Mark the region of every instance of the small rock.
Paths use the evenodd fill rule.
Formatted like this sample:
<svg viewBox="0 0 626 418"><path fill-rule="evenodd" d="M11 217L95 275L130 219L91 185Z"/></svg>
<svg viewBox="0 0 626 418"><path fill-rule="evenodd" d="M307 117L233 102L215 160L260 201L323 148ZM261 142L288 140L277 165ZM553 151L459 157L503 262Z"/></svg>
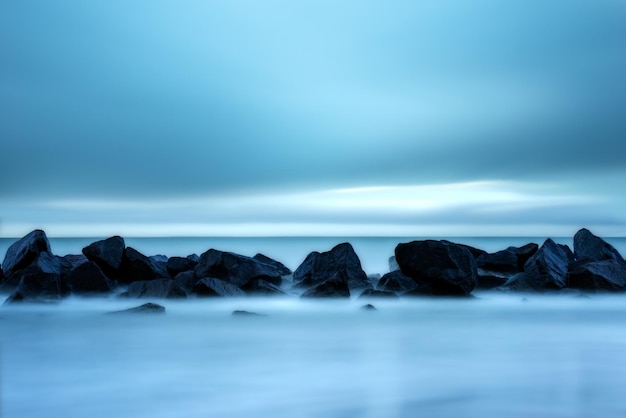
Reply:
<svg viewBox="0 0 626 418"><path fill-rule="evenodd" d="M242 310L236 310L232 312L233 317L234 316L247 316L264 317L268 315Z"/></svg>
<svg viewBox="0 0 626 418"><path fill-rule="evenodd" d="M371 304L368 304L364 305L359 309L369 311L373 311L378 310Z"/></svg>
<svg viewBox="0 0 626 418"><path fill-rule="evenodd" d="M109 314L132 313L165 313L165 307L154 303L147 303L136 307L117 311L109 312Z"/></svg>

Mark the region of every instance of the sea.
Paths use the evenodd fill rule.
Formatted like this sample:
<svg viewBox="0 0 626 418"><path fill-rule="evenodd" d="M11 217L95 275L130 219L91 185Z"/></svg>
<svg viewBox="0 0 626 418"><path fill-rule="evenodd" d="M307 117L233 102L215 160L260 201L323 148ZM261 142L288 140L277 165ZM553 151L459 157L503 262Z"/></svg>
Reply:
<svg viewBox="0 0 626 418"><path fill-rule="evenodd" d="M0 305L0 417L116 417L189 417L364 418L465 417L626 417L626 295L613 295L565 293L556 295L516 294L478 291L468 299L426 298L363 300L354 295L348 300L301 300L295 297L167 300L150 300L166 307L165 314L123 315L109 313L148 302L111 296L94 298L71 297L55 304ZM250 255L261 252L295 269L311 250L325 251L340 242L351 241L367 274L385 274L395 245L414 238L126 238L126 243L146 254L185 255L213 248ZM445 238L491 251L532 242L542 243L545 238ZM53 251L57 255L77 253L96 238L50 239ZM626 238L606 239L624 255ZM15 239L0 239L0 257ZM232 316L234 310L247 310L261 315ZM571 238L556 238L557 242L571 245ZM367 302L377 310L360 309Z"/></svg>

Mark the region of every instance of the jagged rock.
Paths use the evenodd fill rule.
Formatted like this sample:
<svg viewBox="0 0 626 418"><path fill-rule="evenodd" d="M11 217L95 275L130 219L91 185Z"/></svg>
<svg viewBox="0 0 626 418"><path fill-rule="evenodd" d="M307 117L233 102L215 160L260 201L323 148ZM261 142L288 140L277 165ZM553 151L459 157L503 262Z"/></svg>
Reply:
<svg viewBox="0 0 626 418"><path fill-rule="evenodd" d="M193 270L189 271L182 272L176 275L174 279L177 282L178 286L184 290L188 293L192 293L193 286L195 285L199 278L198 278Z"/></svg>
<svg viewBox="0 0 626 418"><path fill-rule="evenodd" d="M432 286L432 295L463 295L468 294L475 288L477 277L477 271L475 259L467 246L458 245L447 241L424 240L398 244L395 250L396 258L403 274L411 278L423 288L425 284Z"/></svg>
<svg viewBox="0 0 626 418"><path fill-rule="evenodd" d="M622 256L616 249L601 238L594 235L588 230L583 228L576 233L574 237L574 254L575 258L578 262L587 261L593 261L614 260L621 264L624 264L624 259Z"/></svg>
<svg viewBox="0 0 626 418"><path fill-rule="evenodd" d="M480 255L476 260L478 268L481 269L492 272L519 272L523 270L523 267L526 262L538 249L538 245L534 243L530 243L520 247L511 246L504 250L493 253Z"/></svg>
<svg viewBox="0 0 626 418"><path fill-rule="evenodd" d="M172 257L167 260L167 264L166 266L168 273L174 276L182 272L194 270L198 263L198 261L187 257Z"/></svg>
<svg viewBox="0 0 626 418"><path fill-rule="evenodd" d="M527 291L535 291L556 290L561 289L566 287L567 274L569 261L568 255L563 247L557 244L551 239L547 239L538 251L525 263L523 272L515 275L508 280L504 286L510 290Z"/></svg>
<svg viewBox="0 0 626 418"><path fill-rule="evenodd" d="M260 317L264 317L268 315L242 310L236 310L232 312L233 317L234 316L245 316Z"/></svg>
<svg viewBox="0 0 626 418"><path fill-rule="evenodd" d="M254 259L269 265L275 267L282 277L283 276L292 274L292 271L280 262L273 259L262 254L259 253L252 257Z"/></svg>
<svg viewBox="0 0 626 418"><path fill-rule="evenodd" d="M169 278L169 275L158 263L131 247L127 247L124 253L120 269L121 275L120 280L126 283L130 283L135 281L150 280L161 278Z"/></svg>
<svg viewBox="0 0 626 418"><path fill-rule="evenodd" d="M386 274L382 276L382 277L378 283L377 289L382 291L386 291L398 293L403 293L409 291L418 287L417 283L409 277L404 275L400 270L396 270ZM428 286L429 294L432 287Z"/></svg>
<svg viewBox="0 0 626 418"><path fill-rule="evenodd" d="M476 289L483 289L483 290L496 288L504 285L514 274L501 273L495 272L492 273L483 271L479 268L478 272Z"/></svg>
<svg viewBox="0 0 626 418"><path fill-rule="evenodd" d="M11 277L14 273L31 265L42 252L51 253L50 245L48 240L44 231L40 230L34 230L11 245L6 252L2 267L6 277Z"/></svg>
<svg viewBox="0 0 626 418"><path fill-rule="evenodd" d="M155 280L139 281L132 282L129 286L128 291L128 296L134 298L186 298L186 293L178 284L175 280L171 279L153 279Z"/></svg>
<svg viewBox="0 0 626 418"><path fill-rule="evenodd" d="M370 289L365 289L359 296L359 298L398 298L397 294L393 292Z"/></svg>
<svg viewBox="0 0 626 418"><path fill-rule="evenodd" d="M147 303L136 307L118 311L108 312L111 314L138 313L165 313L165 307L154 303Z"/></svg>
<svg viewBox="0 0 626 418"><path fill-rule="evenodd" d="M245 292L240 289L236 286L223 280L216 278L202 278L193 286L193 292L200 296L208 296L231 297L240 297L245 296Z"/></svg>
<svg viewBox="0 0 626 418"><path fill-rule="evenodd" d="M452 242L445 240L440 241L446 243L456 245L467 249L472 255L476 259L482 256L487 254L487 252L481 249L476 248L465 244L461 244Z"/></svg>
<svg viewBox="0 0 626 418"><path fill-rule="evenodd" d="M301 296L303 298L350 298L350 291L348 283L348 276L344 270L341 270L334 273L334 275L325 281L320 283L304 292Z"/></svg>
<svg viewBox="0 0 626 418"><path fill-rule="evenodd" d="M61 283L60 272L61 271L60 264L57 258L47 252L42 252L29 266L14 273L11 279L15 279L19 278L19 284L10 298L10 301L55 301L60 299L68 294L68 289Z"/></svg>
<svg viewBox="0 0 626 418"><path fill-rule="evenodd" d="M61 278L63 279L67 277L70 272L80 265L90 261L82 254L80 255L67 255L62 257L56 256L60 264L61 270Z"/></svg>
<svg viewBox="0 0 626 418"><path fill-rule="evenodd" d="M576 259L574 254L570 247L564 244L557 244L563 251L565 253L568 263L568 265L575 263Z"/></svg>
<svg viewBox="0 0 626 418"><path fill-rule="evenodd" d="M100 268L95 262L87 261L76 266L63 280L73 294L83 294L106 293L111 291L113 287L112 283L104 274Z"/></svg>
<svg viewBox="0 0 626 418"><path fill-rule="evenodd" d="M125 247L125 243L123 238L119 236L114 236L103 240L97 241L82 249L82 253L91 261L95 262L102 270L106 275L114 277L120 270L124 255Z"/></svg>
<svg viewBox="0 0 626 418"><path fill-rule="evenodd" d="M350 243L343 243L336 246L329 251L321 253L317 252L311 252L293 274L293 282L295 287L307 288L312 286L316 286L328 280L339 271L343 271L347 278L348 285L351 290L371 288L366 273L362 270L360 261L353 248Z"/></svg>
<svg viewBox="0 0 626 418"><path fill-rule="evenodd" d="M276 278L273 280L280 280L281 274L277 268L269 264L254 259L249 257L233 253L211 249L201 255L200 260L194 271L198 277L206 277L217 278L228 282L238 287L243 285L252 278L263 275Z"/></svg>
<svg viewBox="0 0 626 418"><path fill-rule="evenodd" d="M569 272L567 276L568 287L577 289L597 291L595 290L606 291L622 291L626 290L626 266L622 263L615 259L605 259L600 261L592 261L581 264Z"/></svg>
<svg viewBox="0 0 626 418"><path fill-rule="evenodd" d="M265 277L263 276L259 276L251 279L245 284L240 288L243 290L249 295L263 295L267 296L278 295L285 295L285 293L277 286L259 277Z"/></svg>
<svg viewBox="0 0 626 418"><path fill-rule="evenodd" d="M395 256L391 256L388 260L389 270L389 272L399 271L400 269Z"/></svg>

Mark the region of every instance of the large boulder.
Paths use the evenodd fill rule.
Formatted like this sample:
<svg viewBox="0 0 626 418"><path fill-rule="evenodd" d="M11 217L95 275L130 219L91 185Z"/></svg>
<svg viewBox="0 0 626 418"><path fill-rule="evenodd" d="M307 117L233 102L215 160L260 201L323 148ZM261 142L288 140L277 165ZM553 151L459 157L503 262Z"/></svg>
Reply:
<svg viewBox="0 0 626 418"><path fill-rule="evenodd" d="M186 292L178 285L177 281L170 279L153 279L155 280L139 281L135 281L130 284L128 290L128 297L137 298L186 298Z"/></svg>
<svg viewBox="0 0 626 418"><path fill-rule="evenodd" d="M50 244L44 231L40 230L34 230L14 243L8 248L2 266L5 276L9 277L18 270L25 268L32 264L35 260L42 252L51 253Z"/></svg>
<svg viewBox="0 0 626 418"><path fill-rule="evenodd" d="M130 283L135 281L150 280L161 278L170 278L168 274L158 262L148 257L131 247L127 247L124 253L120 269L120 280L126 283Z"/></svg>
<svg viewBox="0 0 626 418"><path fill-rule="evenodd" d="M68 289L61 281L61 269L60 264L57 258L48 252L42 252L29 266L14 273L12 278L19 279L19 284L7 301L55 301L60 299L68 294Z"/></svg>
<svg viewBox="0 0 626 418"><path fill-rule="evenodd" d="M475 259L468 247L445 241L424 240L398 244L395 250L396 259L403 274L411 278L421 287L431 285L433 295L467 295L475 288L477 277L477 269Z"/></svg>
<svg viewBox="0 0 626 418"><path fill-rule="evenodd" d="M568 287L584 290L598 291L622 291L626 290L626 266L617 260L613 259L607 259L599 261L592 261L584 263L576 267L567 273L567 279Z"/></svg>
<svg viewBox="0 0 626 418"><path fill-rule="evenodd" d="M556 290L565 288L567 284L567 275L570 258L563 246L557 244L551 239L547 239L535 254L525 263L523 272L516 274L507 281L503 286L511 290L526 291L535 291Z"/></svg>
<svg viewBox="0 0 626 418"><path fill-rule="evenodd" d="M170 275L175 276L180 273L192 270L194 270L198 263L198 261L193 257L178 257L171 257L167 260L166 269Z"/></svg>
<svg viewBox="0 0 626 418"><path fill-rule="evenodd" d="M217 278L228 282L238 287L243 285L253 278L259 276L266 276L273 277L280 282L281 278L281 270L274 266L253 258L233 253L210 249L201 255L199 263L195 268L195 272L197 276L202 278L207 277Z"/></svg>
<svg viewBox="0 0 626 418"><path fill-rule="evenodd" d="M177 274L174 278L179 287L189 294L192 293L193 287L199 279L193 270L187 271Z"/></svg>
<svg viewBox="0 0 626 418"><path fill-rule="evenodd" d="M292 271L279 261L273 259L262 254L259 253L252 257L256 260L272 266L276 268L279 273L283 276L292 274Z"/></svg>
<svg viewBox="0 0 626 418"><path fill-rule="evenodd" d="M382 277L378 283L377 289L383 291L393 292L398 293L403 293L414 289L419 286L415 281L398 270L396 270L382 276ZM430 289L430 285L428 288Z"/></svg>
<svg viewBox="0 0 626 418"><path fill-rule="evenodd" d="M251 279L245 284L240 288L243 290L249 295L260 295L267 296L286 295L278 286L260 278L264 276L260 276Z"/></svg>
<svg viewBox="0 0 626 418"><path fill-rule="evenodd" d="M615 248L601 238L596 236L586 229L581 229L574 235L574 255L577 262L590 261L594 261L613 260L621 264L624 264L624 259Z"/></svg>
<svg viewBox="0 0 626 418"><path fill-rule="evenodd" d="M302 298L350 298L349 277L345 270L339 270L326 280L310 288L301 295Z"/></svg>
<svg viewBox="0 0 626 418"><path fill-rule="evenodd" d="M96 263L92 261L88 261L78 265L64 278L64 282L73 294L91 294L106 293L111 291L113 287L111 282Z"/></svg>
<svg viewBox="0 0 626 418"><path fill-rule="evenodd" d="M82 253L91 261L95 262L107 275L115 276L120 269L124 257L125 245L124 239L119 236L114 236L103 240L97 241L82 249Z"/></svg>
<svg viewBox="0 0 626 418"><path fill-rule="evenodd" d="M362 269L360 261L353 248L350 243L340 243L329 251L321 253L317 252L313 252L308 255L304 261L296 270L293 275L293 282L294 286L302 288L307 288L321 284L331 278L339 271L343 271L346 276L348 285L351 290L364 289L372 287L366 274Z"/></svg>
<svg viewBox="0 0 626 418"><path fill-rule="evenodd" d="M199 296L218 297L241 297L246 295L245 292L238 287L226 281L216 278L210 278L206 277L199 280L193 287L193 292Z"/></svg>
<svg viewBox="0 0 626 418"><path fill-rule="evenodd" d="M81 255L67 255L62 257L58 256L57 257L61 267L61 278L63 279L67 277L70 272L80 265L89 262L89 261L84 255L80 254Z"/></svg>
<svg viewBox="0 0 626 418"><path fill-rule="evenodd" d="M530 243L520 247L511 246L506 249L494 253L484 254L480 256L476 259L478 269L481 269L492 272L519 272L523 270L524 265L529 258L536 253L539 247L534 243Z"/></svg>

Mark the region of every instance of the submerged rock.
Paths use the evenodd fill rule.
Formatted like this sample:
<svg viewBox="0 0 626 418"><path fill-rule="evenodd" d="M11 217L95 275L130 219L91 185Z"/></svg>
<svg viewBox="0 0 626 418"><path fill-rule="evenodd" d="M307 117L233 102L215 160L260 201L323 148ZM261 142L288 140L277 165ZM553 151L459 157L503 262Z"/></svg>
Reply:
<svg viewBox="0 0 626 418"><path fill-rule="evenodd" d="M123 259L125 248L125 243L123 238L119 236L114 236L103 240L97 241L83 248L82 252L89 260L94 262L109 276L116 276L120 269Z"/></svg>
<svg viewBox="0 0 626 418"><path fill-rule="evenodd" d="M199 296L218 297L241 297L246 295L244 291L232 284L223 280L216 278L202 278L193 286L193 292Z"/></svg>
<svg viewBox="0 0 626 418"><path fill-rule="evenodd" d="M154 303L147 303L136 307L117 311L109 312L109 314L137 313L165 313L165 307Z"/></svg>
<svg viewBox="0 0 626 418"><path fill-rule="evenodd" d="M128 291L128 297L137 298L186 298L186 293L178 284L174 279L155 279L153 280L132 282L129 286Z"/></svg>
<svg viewBox="0 0 626 418"><path fill-rule="evenodd" d="M113 287L112 283L104 274L100 268L95 262L87 261L76 266L63 280L73 294L83 294L106 293L111 291Z"/></svg>
<svg viewBox="0 0 626 418"><path fill-rule="evenodd" d="M249 257L233 253L211 249L201 255L199 264L195 267L195 272L198 277L206 277L217 278L230 283L238 287L243 285L253 278L259 276L267 276L272 278L280 283L281 277L281 270L274 266Z"/></svg>
<svg viewBox="0 0 626 418"><path fill-rule="evenodd" d="M263 314L259 314L259 313L242 310L236 310L232 312L233 317L234 316L238 316L255 317L265 317L268 315Z"/></svg>
<svg viewBox="0 0 626 418"><path fill-rule="evenodd" d="M364 305L359 309L369 311L373 311L377 310L374 305L370 304L365 304L367 305Z"/></svg>
<svg viewBox="0 0 626 418"><path fill-rule="evenodd" d="M351 290L371 288L366 274L362 269L360 261L353 248L350 243L343 243L337 245L329 251L321 253L317 252L311 252L293 274L293 282L295 287L306 288L318 285L328 280L341 270L346 278L348 286Z"/></svg>
<svg viewBox="0 0 626 418"><path fill-rule="evenodd" d="M2 264L2 268L6 277L10 277L16 272L29 266L38 258L41 253L51 253L50 244L44 231L40 230L34 230L11 245L7 250Z"/></svg>
<svg viewBox="0 0 626 418"><path fill-rule="evenodd" d="M398 244L395 250L396 258L403 274L413 279L419 287L432 286L432 295L465 295L470 293L476 285L477 275L476 263L473 255L467 247L446 241L424 240Z"/></svg>
<svg viewBox="0 0 626 418"><path fill-rule="evenodd" d="M340 270L327 280L305 291L301 296L303 298L350 298L350 289L348 283L348 276L344 270Z"/></svg>

